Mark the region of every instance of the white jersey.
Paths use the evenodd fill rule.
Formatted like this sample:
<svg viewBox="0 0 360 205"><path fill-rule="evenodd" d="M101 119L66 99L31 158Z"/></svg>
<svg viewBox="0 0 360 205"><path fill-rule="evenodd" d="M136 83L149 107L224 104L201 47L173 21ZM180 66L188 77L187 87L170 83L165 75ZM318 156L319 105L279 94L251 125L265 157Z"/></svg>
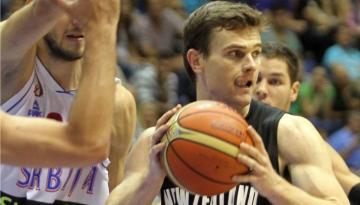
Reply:
<svg viewBox="0 0 360 205"><path fill-rule="evenodd" d="M1 200L5 204L79 204L102 205L105 201L109 194L108 181L108 174L107 167L110 161L107 160L102 163L87 167L81 168L29 168L17 167L1 164L0 170L1 172ZM74 98L74 92L65 92L61 86L55 81L38 59L36 59L36 66L32 75L24 87L14 96L2 105L2 109L10 114L14 115L34 117L43 117L55 119L59 121L67 121L69 109ZM31 132L28 137L31 138Z"/></svg>

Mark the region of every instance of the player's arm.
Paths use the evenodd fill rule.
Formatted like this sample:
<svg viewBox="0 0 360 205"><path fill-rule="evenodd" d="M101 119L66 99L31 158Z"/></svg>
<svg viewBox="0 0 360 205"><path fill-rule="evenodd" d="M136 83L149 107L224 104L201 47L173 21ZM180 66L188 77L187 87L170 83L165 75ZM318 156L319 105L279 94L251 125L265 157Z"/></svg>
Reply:
<svg viewBox="0 0 360 205"><path fill-rule="evenodd" d="M26 117L9 115L1 111L1 147L0 151L1 155L1 159L3 163L19 166L48 167L57 166L86 166L104 160L107 156L108 141L106 141L104 137L95 138L95 136L81 136L77 133L72 133L69 124L61 123L50 119L36 118L30 118ZM86 144L74 142L74 138L88 138Z"/></svg>
<svg viewBox="0 0 360 205"><path fill-rule="evenodd" d="M2 144L1 155L3 162L8 163L35 166L77 166L91 164L97 161L103 160L107 155L108 147L110 136L112 118L114 107L114 99L115 85L114 78L116 66L116 30L119 13L119 4L116 0L112 1L103 1L85 2L97 9L100 3L102 10L92 10L92 15L89 19L85 31L86 50L84 54L83 67L79 88L74 102L70 111L68 123L57 123L49 120L41 119L30 119L19 117L2 116L1 124L2 130ZM28 137L31 132L31 138Z"/></svg>
<svg viewBox="0 0 360 205"><path fill-rule="evenodd" d="M123 180L111 193L107 201L106 205L136 205L140 204L145 205L150 205L158 193L160 189L166 174L161 164L159 155L166 145L163 143L159 143L169 127L166 123L179 109L180 107L178 106L165 113L157 122L157 126L146 130L142 133L132 148L126 160L125 167L125 172Z"/></svg>
<svg viewBox="0 0 360 205"><path fill-rule="evenodd" d="M0 27L1 45L1 86L7 88L2 90L1 100L3 102L8 99L22 87L31 75L33 69L35 53L35 45L56 23L65 13L60 7L64 5L63 1L59 0L34 0L11 15L6 21L2 22Z"/></svg>
<svg viewBox="0 0 360 205"><path fill-rule="evenodd" d="M111 138L110 149L110 153L109 158L111 162L109 168L109 186L111 191L117 184L119 184L123 176L125 159L128 153L131 142L134 135L136 122L136 106L134 98L130 92L124 87L119 84L116 89L115 100L114 121L113 121Z"/></svg>
<svg viewBox="0 0 360 205"><path fill-rule="evenodd" d="M360 183L360 177L351 172L349 168L341 157L330 145L326 143L327 149L329 154L331 158L333 170L337 179L341 185L346 194L349 195L349 193L353 186Z"/></svg>
<svg viewBox="0 0 360 205"><path fill-rule="evenodd" d="M11 72L14 67L15 68L24 55L51 29L64 14L64 11L59 6L56 0L35 0L33 1L12 14L7 20L1 23L1 50L2 56L1 60L2 66L7 69L4 71Z"/></svg>
<svg viewBox="0 0 360 205"><path fill-rule="evenodd" d="M268 199L273 205L300 205L304 204L339 205L344 205L349 204L345 194L336 179L332 171L331 162L328 156L326 148L320 135L307 119L286 114L281 119L278 126L278 145L279 157L286 162L289 167L291 178L294 185L291 184L276 173L272 166L271 162L261 138L255 130L250 126L249 132L254 142L254 146L247 145L246 143L240 144L240 151L238 155L238 161L245 164L252 169L251 175L242 175L234 176L233 180L240 183L248 182L257 189L260 194Z"/></svg>
<svg viewBox="0 0 360 205"><path fill-rule="evenodd" d="M107 201L106 205L136 205L141 204L146 205L150 205L158 193L162 184L165 175L163 170L159 170L161 171L155 170L160 173L151 175L147 169L150 165L149 154L151 147L151 138L155 131L155 128L150 128L145 130L139 138L136 143L132 148L126 161L125 168L125 172L123 180L111 193ZM153 157L160 152L159 148L164 148L163 144L162 146L157 148L152 155ZM166 130L162 130L163 132Z"/></svg>
<svg viewBox="0 0 360 205"><path fill-rule="evenodd" d="M274 204L320 204L324 205L337 204L342 205L349 204L345 194L335 177L332 170L330 158L328 156L327 149L320 135L309 121L304 118L289 115L286 115L280 120L278 130L278 137L279 155L288 163L292 181L294 186L282 180L273 189L268 198Z"/></svg>

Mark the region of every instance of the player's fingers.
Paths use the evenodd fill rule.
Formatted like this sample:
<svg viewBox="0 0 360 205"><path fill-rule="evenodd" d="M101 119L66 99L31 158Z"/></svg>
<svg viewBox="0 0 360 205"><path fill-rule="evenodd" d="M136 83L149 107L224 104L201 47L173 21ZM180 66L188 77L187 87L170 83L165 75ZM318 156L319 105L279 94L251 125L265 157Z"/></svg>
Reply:
<svg viewBox="0 0 360 205"><path fill-rule="evenodd" d="M241 153L237 155L237 159L240 163L244 164L248 167L251 172L255 172L256 173L262 171L261 165L256 161L250 157L245 154L241 154Z"/></svg>
<svg viewBox="0 0 360 205"><path fill-rule="evenodd" d="M250 174L246 175L234 175L232 178L233 181L237 183L250 183L254 180L254 176L253 176Z"/></svg>
<svg viewBox="0 0 360 205"><path fill-rule="evenodd" d="M261 153L265 154L267 153L262 140L261 137L252 126L249 126L247 129L247 130L251 137L253 141L255 146Z"/></svg>
<svg viewBox="0 0 360 205"><path fill-rule="evenodd" d="M258 162L263 165L266 165L267 163L267 157L264 156L259 150L252 146L245 143L241 143L239 147L241 152L242 153L247 155L254 159Z"/></svg>
<svg viewBox="0 0 360 205"><path fill-rule="evenodd" d="M173 108L172 109L168 111L159 118L156 124L156 128L157 128L166 123L181 107L182 106L178 104L178 105Z"/></svg>
<svg viewBox="0 0 360 205"><path fill-rule="evenodd" d="M158 144L167 131L170 126L171 125L165 124L163 125L162 125L158 128L156 129L154 135L153 133L152 139L151 146L155 146L153 145Z"/></svg>
<svg viewBox="0 0 360 205"><path fill-rule="evenodd" d="M156 155L162 151L163 151L166 146L166 142L162 142L162 143L157 144L152 147L151 150L151 155Z"/></svg>

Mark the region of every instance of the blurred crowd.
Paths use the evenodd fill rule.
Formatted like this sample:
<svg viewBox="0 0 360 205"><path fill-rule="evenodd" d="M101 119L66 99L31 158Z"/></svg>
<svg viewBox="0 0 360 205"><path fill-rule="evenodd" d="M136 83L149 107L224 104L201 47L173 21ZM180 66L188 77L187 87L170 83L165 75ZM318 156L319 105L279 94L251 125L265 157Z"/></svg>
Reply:
<svg viewBox="0 0 360 205"><path fill-rule="evenodd" d="M263 42L279 42L285 44L298 55L302 62L301 85L298 101L294 103L291 109L291 113L303 116L311 120L327 140L344 158L350 167L355 170L360 170L360 0L239 0L263 11L269 21L269 26L262 34ZM154 125L163 112L179 103L184 104L195 100L195 93L194 86L188 78L182 62L182 29L187 15L207 0L122 0L122 8L118 32L118 54L119 76L124 84L131 90L136 98L138 110L138 128L139 132L148 127ZM1 0L1 18L4 19L12 12L23 5L24 0Z"/></svg>

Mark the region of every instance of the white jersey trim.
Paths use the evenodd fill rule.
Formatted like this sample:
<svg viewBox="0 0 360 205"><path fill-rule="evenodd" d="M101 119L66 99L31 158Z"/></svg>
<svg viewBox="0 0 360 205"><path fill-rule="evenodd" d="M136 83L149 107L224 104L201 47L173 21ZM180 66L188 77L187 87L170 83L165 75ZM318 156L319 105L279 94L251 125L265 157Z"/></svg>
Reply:
<svg viewBox="0 0 360 205"><path fill-rule="evenodd" d="M1 106L4 111L8 113L14 108L19 105L25 97L30 91L35 79L35 68L30 78L26 83L23 88L8 100L4 103Z"/></svg>

